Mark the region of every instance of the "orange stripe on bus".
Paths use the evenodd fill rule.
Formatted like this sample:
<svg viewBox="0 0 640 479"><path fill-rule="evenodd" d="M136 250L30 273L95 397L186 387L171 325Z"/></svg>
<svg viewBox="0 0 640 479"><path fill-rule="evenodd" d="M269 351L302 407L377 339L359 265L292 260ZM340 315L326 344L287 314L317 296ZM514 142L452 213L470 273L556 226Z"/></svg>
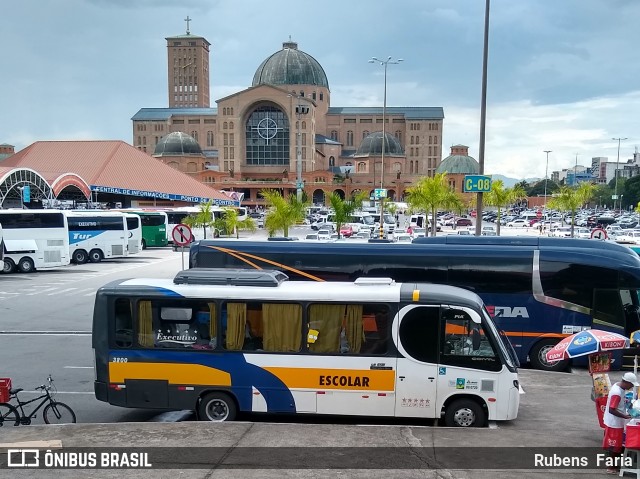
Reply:
<svg viewBox="0 0 640 479"><path fill-rule="evenodd" d="M206 245L206 247L226 253L250 265L256 269L263 269L245 258L249 258L267 263L281 269L292 272L319 282L324 282L325 280L316 276L274 261L258 256L243 252L239 252L231 249L215 246Z"/></svg>
<svg viewBox="0 0 640 479"><path fill-rule="evenodd" d="M171 384L175 384L231 386L231 377L228 372L206 366L195 364L165 363L141 362L109 362L109 381L112 383L123 383L128 379L166 380Z"/></svg>
<svg viewBox="0 0 640 479"><path fill-rule="evenodd" d="M384 391L393 391L395 387L395 371L391 369L387 370L371 370L312 368L263 367L281 380L290 389L338 390L361 390Z"/></svg>

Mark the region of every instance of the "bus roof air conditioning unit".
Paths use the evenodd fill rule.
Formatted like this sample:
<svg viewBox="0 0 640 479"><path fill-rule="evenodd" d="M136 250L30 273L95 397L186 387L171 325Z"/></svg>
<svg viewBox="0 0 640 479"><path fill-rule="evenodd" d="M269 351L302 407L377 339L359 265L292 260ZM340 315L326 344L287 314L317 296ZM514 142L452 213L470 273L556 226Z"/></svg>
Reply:
<svg viewBox="0 0 640 479"><path fill-rule="evenodd" d="M252 270L238 269L216 268L192 268L179 272L174 279L174 284L216 285L250 286L273 287L277 287L283 282L288 280L288 276L280 271L274 270Z"/></svg>

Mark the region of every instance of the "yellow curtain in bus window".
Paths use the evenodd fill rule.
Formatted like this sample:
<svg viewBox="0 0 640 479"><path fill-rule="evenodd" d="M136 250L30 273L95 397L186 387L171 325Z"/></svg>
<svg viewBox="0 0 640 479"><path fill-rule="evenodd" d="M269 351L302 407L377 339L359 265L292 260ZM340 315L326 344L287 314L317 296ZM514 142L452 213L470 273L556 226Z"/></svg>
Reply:
<svg viewBox="0 0 640 479"><path fill-rule="evenodd" d="M598 373L602 373L609 372L610 370L612 355L610 352L602 352L600 353L596 353L589 355L589 370L590 374Z"/></svg>

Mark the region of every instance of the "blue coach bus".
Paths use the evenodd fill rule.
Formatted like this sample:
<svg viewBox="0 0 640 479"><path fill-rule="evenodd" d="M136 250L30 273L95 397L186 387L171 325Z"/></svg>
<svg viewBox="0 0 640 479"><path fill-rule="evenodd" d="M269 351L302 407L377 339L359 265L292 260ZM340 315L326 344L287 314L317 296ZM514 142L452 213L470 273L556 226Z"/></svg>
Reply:
<svg viewBox="0 0 640 479"><path fill-rule="evenodd" d="M592 327L627 334L639 329L640 258L627 247L608 242L558 238L445 236L433 238L420 238L409 244L360 244L345 242L318 244L302 242L256 242L202 241L192 244L190 252L190 267L277 268L286 272L291 279L314 279L320 281L348 281L360 277L390 277L399 282L423 282L442 283L469 289L480 295L497 324L509 338L521 362L529 361L533 367L546 370L564 370L568 362L547 363L545 353L567 335Z"/></svg>

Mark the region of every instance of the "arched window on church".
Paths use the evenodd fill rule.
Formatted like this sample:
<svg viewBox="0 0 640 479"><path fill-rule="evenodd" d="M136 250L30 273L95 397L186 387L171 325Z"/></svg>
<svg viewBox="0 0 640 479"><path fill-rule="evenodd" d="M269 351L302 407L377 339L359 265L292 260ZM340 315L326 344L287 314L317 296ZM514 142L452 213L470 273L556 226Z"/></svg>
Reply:
<svg viewBox="0 0 640 479"><path fill-rule="evenodd" d="M226 129L224 130L228 129L228 122L224 122L223 125L223 129Z"/></svg>
<svg viewBox="0 0 640 479"><path fill-rule="evenodd" d="M363 133L362 138L363 136L363 139L369 135L371 133L367 130L364 130Z"/></svg>
<svg viewBox="0 0 640 479"><path fill-rule="evenodd" d="M329 167L334 167L335 165L335 158L332 156L330 156L329 159Z"/></svg>
<svg viewBox="0 0 640 479"><path fill-rule="evenodd" d="M346 146L353 146L354 140L353 130L352 132L350 129L347 133Z"/></svg>
<svg viewBox="0 0 640 479"><path fill-rule="evenodd" d="M330 136L333 141L338 141L338 132L336 130L332 130Z"/></svg>
<svg viewBox="0 0 640 479"><path fill-rule="evenodd" d="M359 162L357 165L357 171L362 173L366 172L366 163L364 162Z"/></svg>

